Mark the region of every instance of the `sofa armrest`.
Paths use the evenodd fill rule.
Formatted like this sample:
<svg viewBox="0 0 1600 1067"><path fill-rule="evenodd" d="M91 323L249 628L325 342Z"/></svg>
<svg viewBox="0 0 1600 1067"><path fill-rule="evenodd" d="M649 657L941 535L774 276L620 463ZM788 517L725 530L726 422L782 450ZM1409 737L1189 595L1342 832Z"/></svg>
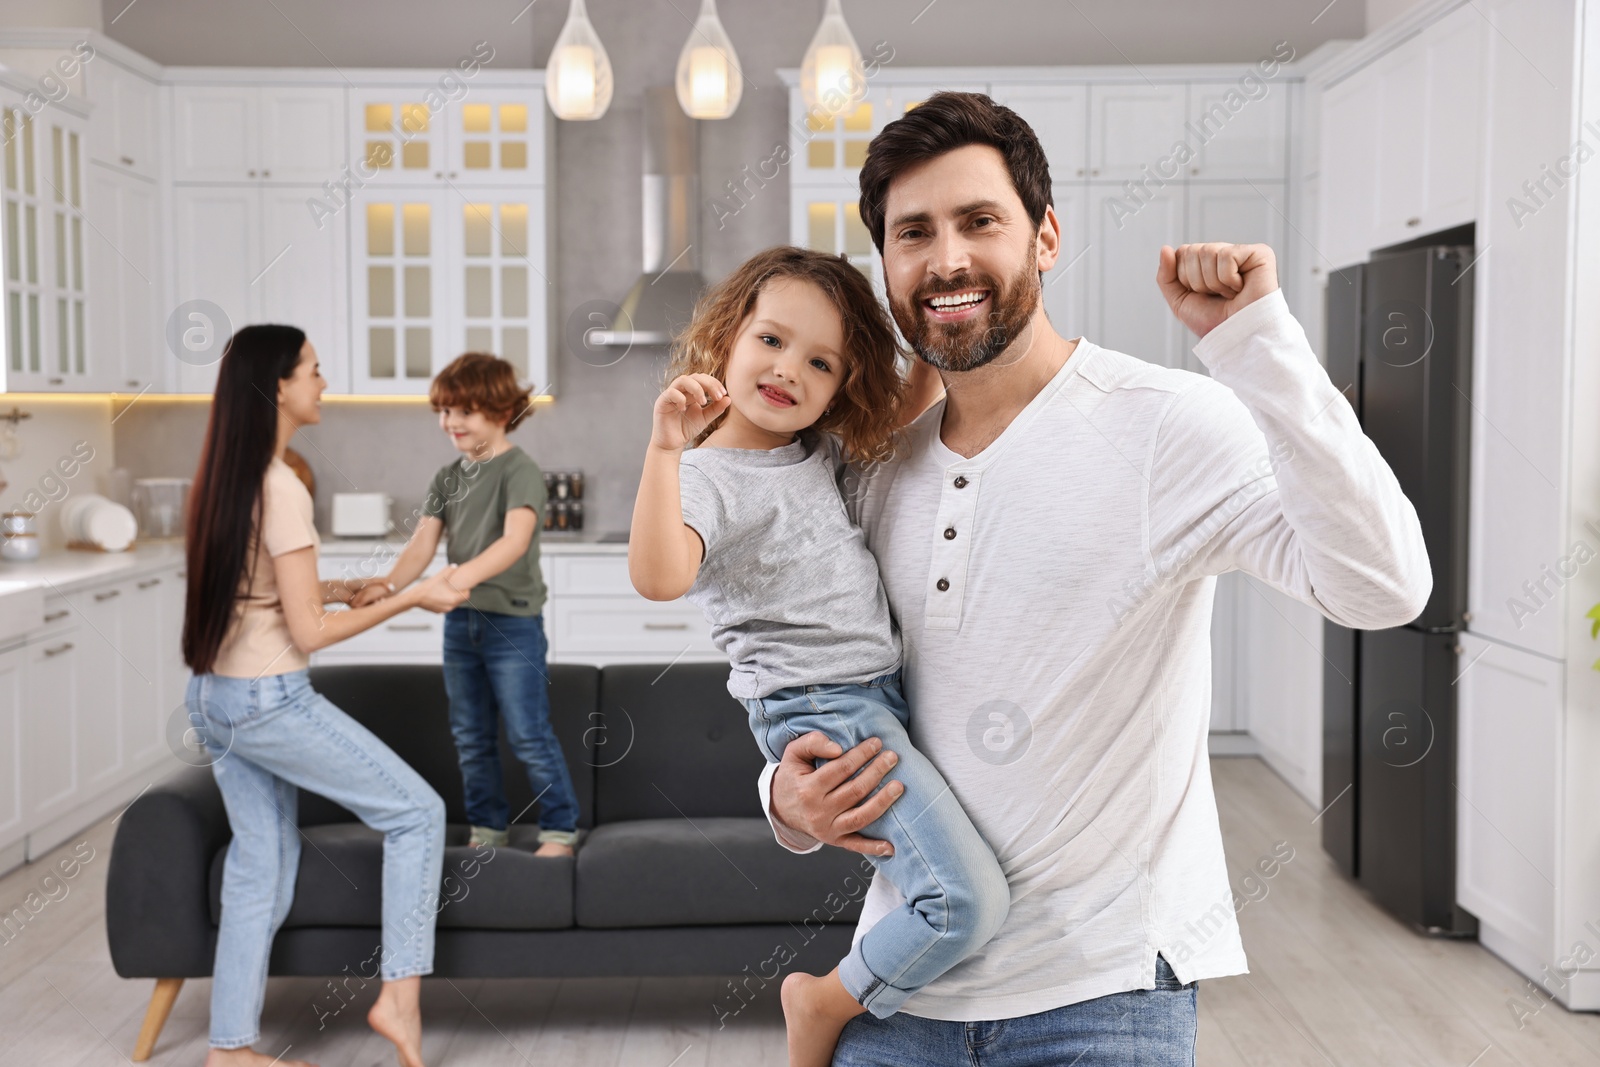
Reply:
<svg viewBox="0 0 1600 1067"><path fill-rule="evenodd" d="M115 972L122 977L188 978L209 976L212 972L214 929L210 921L209 874L213 857L230 839L231 833L223 801L209 768L186 768L145 792L122 814L117 828L107 871L106 918L108 940Z"/></svg>

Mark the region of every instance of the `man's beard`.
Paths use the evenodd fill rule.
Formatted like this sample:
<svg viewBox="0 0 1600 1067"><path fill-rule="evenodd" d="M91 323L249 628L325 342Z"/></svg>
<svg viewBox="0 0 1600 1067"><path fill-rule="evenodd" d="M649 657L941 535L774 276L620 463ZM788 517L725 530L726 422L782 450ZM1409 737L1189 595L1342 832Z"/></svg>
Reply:
<svg viewBox="0 0 1600 1067"><path fill-rule="evenodd" d="M890 294L890 311L900 330L920 358L937 369L958 372L974 370L991 362L1026 330L1040 299L1041 287L1033 250L1030 246L1025 262L1004 287L992 277L968 273L954 279L924 284L907 302ZM931 321L922 302L937 295L975 289L989 291L990 312L959 323L939 323Z"/></svg>

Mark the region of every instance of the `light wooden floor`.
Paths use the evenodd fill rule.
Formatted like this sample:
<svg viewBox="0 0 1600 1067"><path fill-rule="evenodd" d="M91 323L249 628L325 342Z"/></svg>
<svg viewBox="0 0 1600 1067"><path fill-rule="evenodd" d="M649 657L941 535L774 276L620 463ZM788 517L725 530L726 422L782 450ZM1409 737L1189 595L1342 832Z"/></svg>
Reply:
<svg viewBox="0 0 1600 1067"><path fill-rule="evenodd" d="M1236 888L1258 860L1286 841L1296 854L1267 885L1267 896L1239 911L1251 974L1203 983L1200 992L1199 1062L1206 1067L1317 1067L1322 1064L1442 1067L1549 1067L1600 1064L1600 1015L1572 1014L1551 1003L1520 1028L1506 1001L1521 994L1522 978L1475 944L1421 939L1379 911L1337 873L1321 853L1312 810L1255 758L1213 760L1223 832ZM720 1030L711 1009L720 983L710 979L461 981L425 980L426 1056L430 1064L479 1067L567 1065L631 1067L753 1067L784 1064L781 1016L773 987ZM47 905L13 942L0 944L0 1065L23 1067L94 1067L127 1060L153 983L118 979L111 969L103 931L103 887L113 829L107 822L84 836L96 852L63 898ZM324 1067L374 1067L394 1062L388 1046L367 1031L362 1020L374 993L361 995L319 1031L314 1005L325 990L322 980L278 979L269 985L260 1050L310 1059ZM151 1064L199 1066L204 1057L209 981L186 983ZM7 910L38 888L54 856L0 879L0 906Z"/></svg>

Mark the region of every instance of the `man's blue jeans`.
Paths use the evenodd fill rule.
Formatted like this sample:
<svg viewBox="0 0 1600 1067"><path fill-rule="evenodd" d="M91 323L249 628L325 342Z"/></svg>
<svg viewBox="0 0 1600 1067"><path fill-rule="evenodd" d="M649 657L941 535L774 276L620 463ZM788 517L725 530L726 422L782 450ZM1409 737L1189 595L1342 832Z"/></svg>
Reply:
<svg viewBox="0 0 1600 1067"><path fill-rule="evenodd" d="M832 1062L837 1067L1022 1067L1194 1067L1198 985L1182 986L1163 957L1157 957L1155 990L1132 990L1014 1019L974 1022L932 1020L902 1013L883 1020L864 1013L846 1024Z"/></svg>
<svg viewBox="0 0 1600 1067"><path fill-rule="evenodd" d="M451 726L463 779L466 812L470 825L504 831L510 815L504 787L498 746L499 720L503 716L510 748L524 767L539 806L539 840L574 844L579 813L575 791L562 748L551 726L546 666L547 646L541 616L514 616L459 606L445 617L443 663Z"/></svg>
<svg viewBox="0 0 1600 1067"><path fill-rule="evenodd" d="M847 750L869 737L879 737L899 761L884 781L900 781L906 791L885 814L862 830L863 835L893 842L894 856L868 858L899 890L906 902L879 920L856 944L840 966L840 980L846 990L875 1016L889 1016L908 997L987 942L999 929L1009 912L1010 890L997 860L932 763L911 745L906 729L908 714L897 670L862 684L810 685L781 689L767 696L745 701L758 745L768 760L778 762L787 743L810 731L819 730Z"/></svg>

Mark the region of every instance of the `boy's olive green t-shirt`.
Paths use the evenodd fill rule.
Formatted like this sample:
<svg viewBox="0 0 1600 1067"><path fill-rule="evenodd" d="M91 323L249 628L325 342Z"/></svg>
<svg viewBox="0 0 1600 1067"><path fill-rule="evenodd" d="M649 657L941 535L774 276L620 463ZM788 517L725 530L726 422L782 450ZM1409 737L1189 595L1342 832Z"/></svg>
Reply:
<svg viewBox="0 0 1600 1067"><path fill-rule="evenodd" d="M517 507L530 507L535 513L534 532L527 552L507 569L474 587L465 605L479 610L517 616L540 615L547 595L539 563L539 533L546 504L546 492L541 469L524 451L514 446L506 452L480 463L464 458L442 468L433 479L422 509L424 515L443 518L447 543L447 560L460 565L473 559L504 534L505 514Z"/></svg>

